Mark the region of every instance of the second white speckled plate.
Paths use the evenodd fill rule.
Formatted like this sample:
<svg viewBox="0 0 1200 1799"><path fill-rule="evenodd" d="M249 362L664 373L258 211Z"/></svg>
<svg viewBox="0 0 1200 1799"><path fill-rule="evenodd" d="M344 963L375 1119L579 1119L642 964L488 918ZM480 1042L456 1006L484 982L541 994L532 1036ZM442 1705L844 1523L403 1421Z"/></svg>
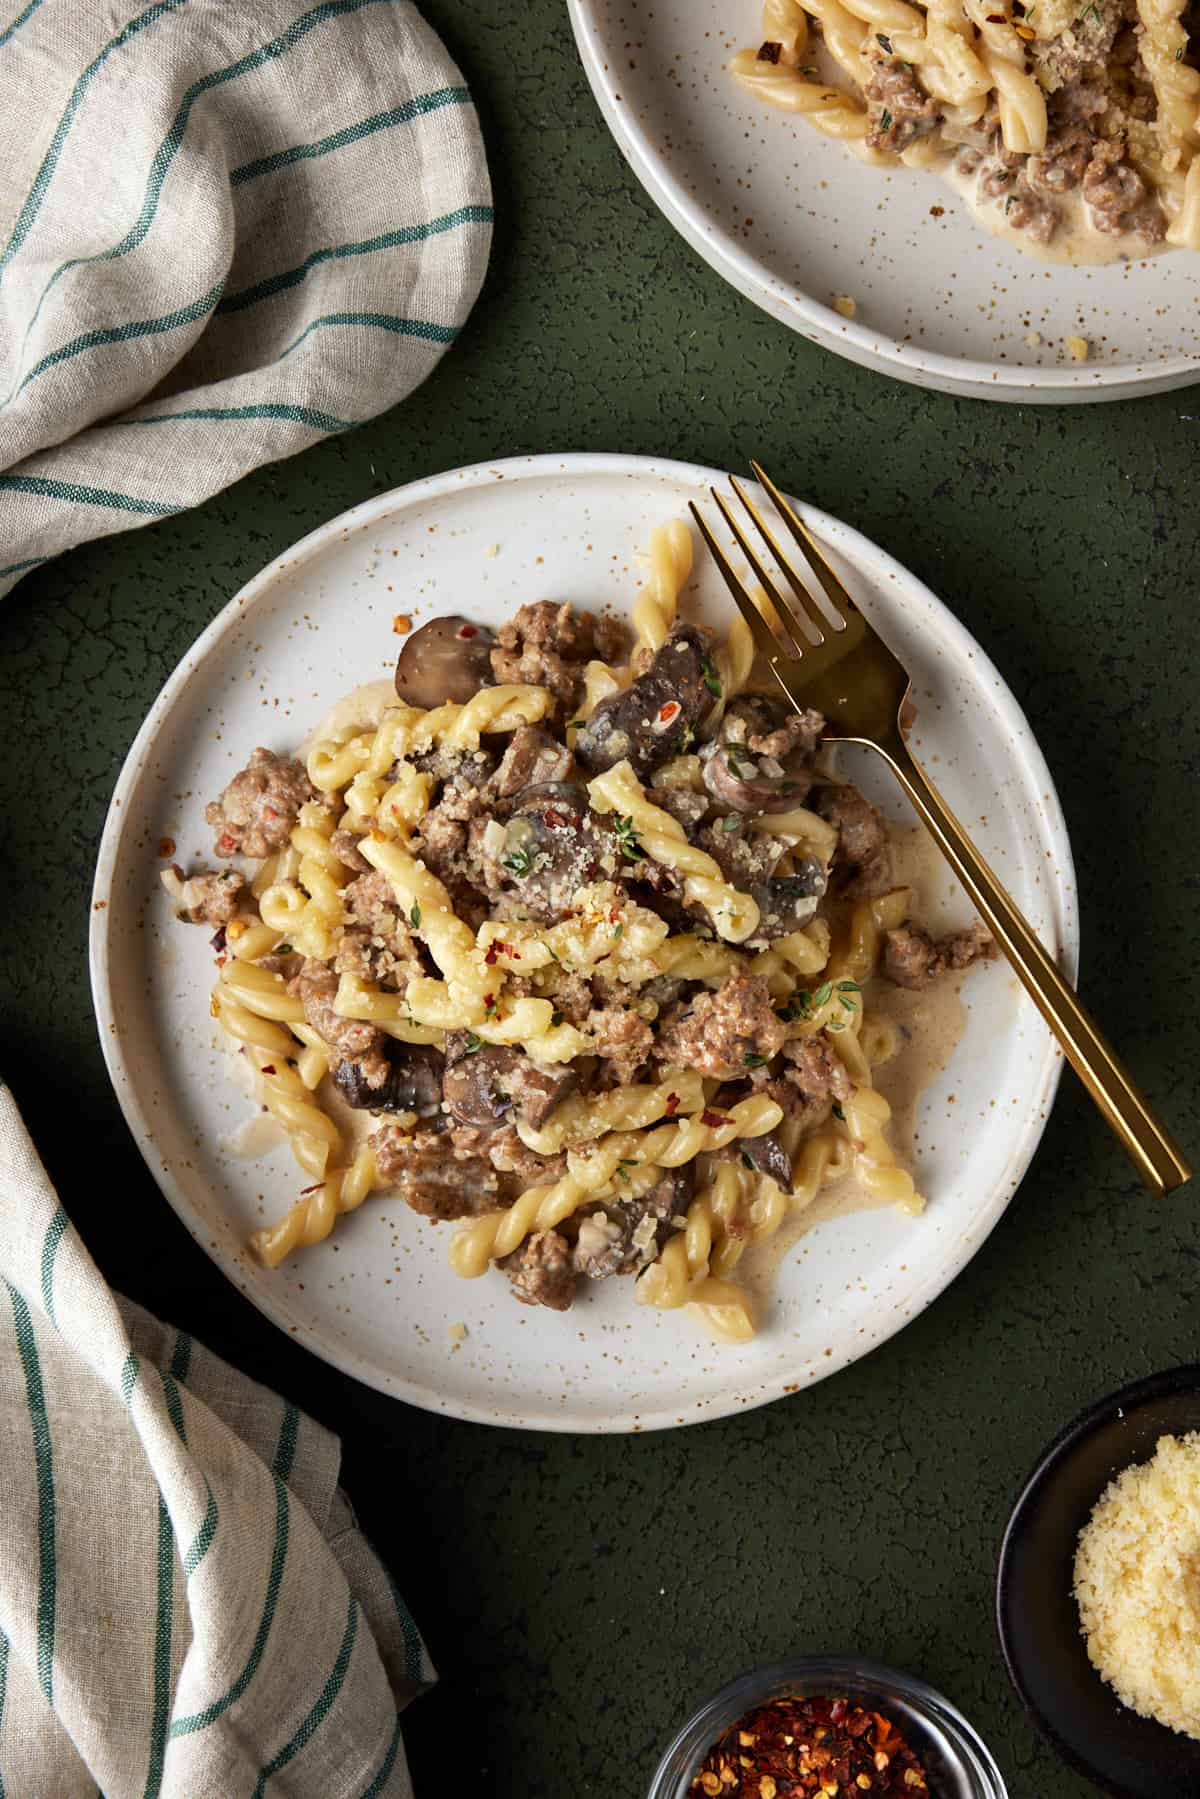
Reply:
<svg viewBox="0 0 1200 1799"><path fill-rule="evenodd" d="M637 559L654 525L678 516L720 476L684 465L616 456L525 459L448 473L363 504L304 539L239 593L181 661L137 737L120 778L101 845L92 912L93 987L105 1055L125 1115L156 1179L202 1247L265 1314L336 1366L410 1402L481 1422L576 1431L630 1431L707 1419L799 1390L877 1346L926 1306L971 1257L1007 1206L1039 1138L1059 1073L1060 1055L1004 964L973 971L965 985L967 1030L947 1069L925 1092L918 1113L918 1178L930 1205L916 1220L885 1209L820 1223L784 1259L757 1339L738 1348L711 1344L686 1315L638 1308L629 1280L597 1284L565 1316L516 1305L499 1275L463 1283L446 1266L447 1233L382 1196L343 1221L331 1241L268 1273L244 1249L250 1231L287 1210L304 1182L284 1146L249 1161L225 1146L251 1105L234 1086L207 1007L214 970L206 932L178 925L160 883L160 839L171 838L180 863L206 861L212 848L202 809L259 742L290 752L343 693L390 670L396 651L392 617L462 611L496 625L525 600L553 597L626 610L643 571ZM1073 971L1077 938L1070 848L1048 771L1017 704L986 656L938 600L859 534L812 510L807 519L914 673L921 719L916 748L1048 944ZM727 623L729 600L706 558L684 602L689 615ZM907 816L901 799L874 784L894 820Z"/></svg>
<svg viewBox="0 0 1200 1799"><path fill-rule="evenodd" d="M1076 268L1039 261L978 228L957 194L935 174L867 167L839 144L737 89L725 69L732 51L760 41L761 0L567 0L587 77L618 144L652 197L684 237L722 276L759 306L805 336L858 363L912 383L957 394L1027 403L1067 403L1119 398L1177 388L1200 378L1200 256L1185 250L1105 267ZM1092 348L1086 363L1071 360L1067 337L1083 336ZM832 306L839 294L856 300L855 319L844 319Z"/></svg>

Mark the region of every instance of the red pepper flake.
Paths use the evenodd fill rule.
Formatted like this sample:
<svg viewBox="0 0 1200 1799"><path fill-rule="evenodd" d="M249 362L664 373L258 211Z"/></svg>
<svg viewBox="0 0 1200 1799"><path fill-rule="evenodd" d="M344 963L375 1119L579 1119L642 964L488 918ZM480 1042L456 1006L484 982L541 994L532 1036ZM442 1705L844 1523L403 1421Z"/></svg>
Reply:
<svg viewBox="0 0 1200 1799"><path fill-rule="evenodd" d="M210 940L210 947L219 954L225 951L227 939L225 926L221 925Z"/></svg>
<svg viewBox="0 0 1200 1799"><path fill-rule="evenodd" d="M778 65L782 50L782 43L774 41L767 41L762 44L757 53L756 60Z"/></svg>
<svg viewBox="0 0 1200 1799"><path fill-rule="evenodd" d="M501 942L494 942L488 946L484 958L486 966L494 966L498 958L499 953L506 947Z"/></svg>
<svg viewBox="0 0 1200 1799"><path fill-rule="evenodd" d="M475 637L478 633L478 628L469 623L464 623L455 634L458 639L463 640L469 640Z"/></svg>
<svg viewBox="0 0 1200 1799"><path fill-rule="evenodd" d="M717 1127L722 1126L729 1122L728 1115L715 1110L706 1108L700 1115L702 1123L710 1127Z"/></svg>
<svg viewBox="0 0 1200 1799"><path fill-rule="evenodd" d="M269 1064L262 1066L260 1072L265 1075L274 1075L277 1071L275 1065Z"/></svg>
<svg viewBox="0 0 1200 1799"><path fill-rule="evenodd" d="M656 718L655 725L656 732L668 729L680 714L682 709L678 702L670 701L661 706Z"/></svg>
<svg viewBox="0 0 1200 1799"><path fill-rule="evenodd" d="M226 857L231 856L237 852L238 846L236 838L231 833L223 833L218 839L216 845L216 852L219 856Z"/></svg>
<svg viewBox="0 0 1200 1799"><path fill-rule="evenodd" d="M494 994L487 992L484 996L485 1012L489 1014L495 1010L496 1002Z"/></svg>
<svg viewBox="0 0 1200 1799"><path fill-rule="evenodd" d="M158 840L158 855L163 858L174 856L176 849L175 839L165 835Z"/></svg>
<svg viewBox="0 0 1200 1799"><path fill-rule="evenodd" d="M691 1793L714 1799L817 1799L836 1793L840 1799L856 1799L863 1793L878 1799L928 1799L929 1789L926 1772L889 1718L840 1697L813 1696L778 1700L742 1717L712 1746L691 1783Z"/></svg>
<svg viewBox="0 0 1200 1799"><path fill-rule="evenodd" d="M680 1102L679 1097L676 1093L672 1092L667 1097L665 1105L665 1112L668 1117L673 1116L679 1107Z"/></svg>
<svg viewBox="0 0 1200 1799"><path fill-rule="evenodd" d="M307 1196L322 1189L324 1182L317 1182L301 1190L301 1197Z"/></svg>
<svg viewBox="0 0 1200 1799"><path fill-rule="evenodd" d="M564 814L554 808L548 808L543 814L543 821L548 827L555 828L562 826L566 821Z"/></svg>

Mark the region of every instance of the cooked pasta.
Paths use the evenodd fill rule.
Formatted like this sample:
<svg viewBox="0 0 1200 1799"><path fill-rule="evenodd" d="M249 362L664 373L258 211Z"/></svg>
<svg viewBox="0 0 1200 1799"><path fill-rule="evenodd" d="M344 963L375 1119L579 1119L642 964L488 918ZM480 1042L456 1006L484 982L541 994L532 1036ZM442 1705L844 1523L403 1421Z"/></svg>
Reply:
<svg viewBox="0 0 1200 1799"><path fill-rule="evenodd" d="M870 163L938 170L968 192L981 222L1036 252L1051 244L1071 262L1107 261L1164 245L1200 248L1200 178L1190 174L1200 143L1200 75L1179 0L998 0L768 0L761 10L760 47L740 50L729 65L735 82L755 98L801 117Z"/></svg>
<svg viewBox="0 0 1200 1799"><path fill-rule="evenodd" d="M901 1049L897 1028L866 994L883 960L910 984L987 951L972 932L938 944L910 923L911 893L890 883L885 829L875 810L817 761L821 721L755 688L751 638L741 623L720 643L678 615L691 567L690 532L678 521L655 532L627 655L617 626L549 600L522 606L496 639L466 620L434 621L405 642L393 705L344 703L302 763L260 748L206 811L229 869L163 876L180 916L216 927L212 1013L308 1181L282 1218L254 1234L251 1248L268 1267L323 1241L373 1194L395 1194L429 1219L452 1222L450 1266L469 1279L500 1265L518 1300L564 1310L581 1286L630 1273L641 1305L690 1317L721 1342L746 1342L758 1324L738 1266L829 1184L856 1172L867 1195L916 1211L916 1189L889 1139L889 1109L872 1071ZM916 10L901 0L857 0L845 17L915 33ZM772 0L771 14L801 45L808 21L788 0ZM446 663L446 643L467 645L468 672Z"/></svg>

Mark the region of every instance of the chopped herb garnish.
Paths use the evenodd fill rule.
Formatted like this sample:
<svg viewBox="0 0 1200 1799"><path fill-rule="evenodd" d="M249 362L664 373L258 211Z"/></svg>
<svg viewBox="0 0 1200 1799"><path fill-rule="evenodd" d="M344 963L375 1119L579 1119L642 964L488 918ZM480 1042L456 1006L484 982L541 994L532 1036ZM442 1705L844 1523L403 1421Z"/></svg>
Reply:
<svg viewBox="0 0 1200 1799"><path fill-rule="evenodd" d="M811 1007L810 996L805 992L799 991L790 998L784 1007L778 1009L777 1015L785 1022L792 1022L798 1019L808 1019L811 1015Z"/></svg>
<svg viewBox="0 0 1200 1799"><path fill-rule="evenodd" d="M496 1000L494 995L489 993L485 997L485 1011L489 1016L495 1013L496 1009Z"/></svg>
<svg viewBox="0 0 1200 1799"><path fill-rule="evenodd" d="M832 982L826 981L813 991L810 996L812 1005L818 1009L828 1003L833 991Z"/></svg>
<svg viewBox="0 0 1200 1799"><path fill-rule="evenodd" d="M613 833L616 838L622 856L632 861L644 859L645 853L640 844L640 836L634 824L632 816L615 815L613 821Z"/></svg>
<svg viewBox="0 0 1200 1799"><path fill-rule="evenodd" d="M581 729L585 727L587 721L581 718L570 722L567 729Z"/></svg>
<svg viewBox="0 0 1200 1799"><path fill-rule="evenodd" d="M467 1033L466 1053L471 1054L475 1053L483 1047L484 1039L472 1031Z"/></svg>
<svg viewBox="0 0 1200 1799"><path fill-rule="evenodd" d="M619 939L623 933L623 923L618 923L613 932L614 939Z"/></svg>
<svg viewBox="0 0 1200 1799"><path fill-rule="evenodd" d="M893 55L893 47L889 38L884 33L876 32L876 40L883 49L887 55Z"/></svg>
<svg viewBox="0 0 1200 1799"><path fill-rule="evenodd" d="M730 814L719 820L717 828L723 833L727 834L739 830L742 821L738 814Z"/></svg>
<svg viewBox="0 0 1200 1799"><path fill-rule="evenodd" d="M724 745L724 752L727 764L735 776L740 778L739 764L743 764L750 759L744 745L735 741L731 741Z"/></svg>
<svg viewBox="0 0 1200 1799"><path fill-rule="evenodd" d="M755 1166L749 1155L744 1152L740 1152L740 1159L743 1167L751 1172L755 1172Z"/></svg>
<svg viewBox="0 0 1200 1799"><path fill-rule="evenodd" d="M745 1068L758 1068L766 1065L767 1058L760 1054L755 1052L746 1052L743 1059Z"/></svg>
<svg viewBox="0 0 1200 1799"><path fill-rule="evenodd" d="M293 953L292 944L284 942L277 945L273 953L279 955L284 955Z"/></svg>
<svg viewBox="0 0 1200 1799"><path fill-rule="evenodd" d="M880 118L880 128L886 131L891 125L893 121L892 116L889 110L885 108L882 112Z"/></svg>
<svg viewBox="0 0 1200 1799"><path fill-rule="evenodd" d="M846 1027L844 1021L835 1020L830 1022L825 1028L828 1032L839 1033L843 1031Z"/></svg>
<svg viewBox="0 0 1200 1799"><path fill-rule="evenodd" d="M1018 195L1011 194L1006 198L1005 211L1006 216L1011 212L1014 207L1018 205Z"/></svg>
<svg viewBox="0 0 1200 1799"><path fill-rule="evenodd" d="M617 1164L616 1174L618 1179L628 1181L630 1177L629 1171L637 1164L631 1161L622 1161Z"/></svg>
<svg viewBox="0 0 1200 1799"><path fill-rule="evenodd" d="M1174 54L1174 60L1178 61L1182 60L1184 52L1183 46L1179 46Z"/></svg>
<svg viewBox="0 0 1200 1799"><path fill-rule="evenodd" d="M846 979L837 982L835 990L840 993L856 992L861 991L860 983L852 980Z"/></svg>
<svg viewBox="0 0 1200 1799"><path fill-rule="evenodd" d="M1099 22L1101 16L1098 7L1094 2L1086 6L1078 16L1077 22L1082 22L1089 19Z"/></svg>
<svg viewBox="0 0 1200 1799"><path fill-rule="evenodd" d="M559 1026L563 1023L564 1016L562 1012L556 1009L552 1013L551 1022L551 1026L555 1028Z"/></svg>
<svg viewBox="0 0 1200 1799"><path fill-rule="evenodd" d="M690 724L685 721L679 745L681 753L686 753L695 741L695 732Z"/></svg>
<svg viewBox="0 0 1200 1799"><path fill-rule="evenodd" d="M531 872L533 860L532 852L527 848L519 848L510 852L501 858L502 866L506 867L520 879L526 878Z"/></svg>
<svg viewBox="0 0 1200 1799"><path fill-rule="evenodd" d="M839 1101L834 1100L832 1104L832 1113L841 1121L845 1122L845 1115L843 1107Z"/></svg>
<svg viewBox="0 0 1200 1799"><path fill-rule="evenodd" d="M414 901L409 914L410 922L413 929L419 929L421 922L421 911L419 903Z"/></svg>
<svg viewBox="0 0 1200 1799"><path fill-rule="evenodd" d="M705 687L713 697L720 698L723 691L722 684L712 663L706 658L701 658L701 671Z"/></svg>

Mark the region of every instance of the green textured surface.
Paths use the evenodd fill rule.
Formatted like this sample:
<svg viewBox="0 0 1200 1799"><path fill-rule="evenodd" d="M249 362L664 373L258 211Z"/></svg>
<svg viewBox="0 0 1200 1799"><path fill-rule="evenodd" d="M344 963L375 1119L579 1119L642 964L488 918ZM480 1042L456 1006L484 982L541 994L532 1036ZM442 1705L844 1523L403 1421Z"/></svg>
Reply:
<svg viewBox="0 0 1200 1799"><path fill-rule="evenodd" d="M857 369L795 338L721 284L659 217L610 142L583 78L560 0L480 7L463 0L427 0L480 101L499 214L489 286L461 342L407 407L242 483L195 513L78 552L25 579L0 611L5 928L1 1060L74 1218L111 1281L303 1404L343 1435L346 1486L427 1635L443 1684L410 1712L406 1735L418 1794L642 1795L658 1750L688 1709L727 1676L789 1652L855 1649L919 1673L957 1700L996 1751L1015 1799L1085 1794L1040 1742L1006 1683L992 1620L997 1541L1014 1492L1045 1440L1086 1401L1139 1374L1198 1356L1194 1196L1150 1203L1070 1080L1016 1203L968 1270L930 1311L874 1356L811 1392L744 1417L650 1439L596 1440L507 1435L420 1414L369 1392L310 1358L234 1295L178 1223L141 1163L110 1093L93 1027L86 966L89 884L109 794L133 734L175 661L240 584L295 538L358 500L442 468L523 451L583 449L661 453L737 468L758 453L788 487L861 527L942 594L994 658L1026 708L1058 782L1080 870L1085 995L1191 1148L1200 1145L1196 1097L1197 657L1194 476L1200 391L1082 410L1011 409L929 395Z"/></svg>

